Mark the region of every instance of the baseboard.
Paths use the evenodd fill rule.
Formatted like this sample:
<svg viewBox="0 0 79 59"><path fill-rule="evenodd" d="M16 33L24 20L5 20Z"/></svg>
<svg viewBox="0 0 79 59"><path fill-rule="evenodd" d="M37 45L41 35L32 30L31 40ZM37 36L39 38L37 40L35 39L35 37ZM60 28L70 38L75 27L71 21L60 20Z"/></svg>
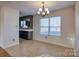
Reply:
<svg viewBox="0 0 79 59"><path fill-rule="evenodd" d="M19 41L18 43L14 43L6 46L0 46L4 49L17 45L19 45Z"/></svg>
<svg viewBox="0 0 79 59"><path fill-rule="evenodd" d="M67 48L72 48L73 50L73 47L63 46L65 45L53 43L45 42L40 40L36 40L34 41L44 42L42 43L52 44L60 46Z"/></svg>

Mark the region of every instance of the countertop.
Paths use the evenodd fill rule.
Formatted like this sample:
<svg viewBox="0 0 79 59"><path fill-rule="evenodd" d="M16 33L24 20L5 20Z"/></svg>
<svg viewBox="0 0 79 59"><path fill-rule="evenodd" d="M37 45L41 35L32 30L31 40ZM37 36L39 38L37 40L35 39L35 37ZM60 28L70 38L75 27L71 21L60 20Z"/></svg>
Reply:
<svg viewBox="0 0 79 59"><path fill-rule="evenodd" d="M31 28L27 29L19 29L19 31L34 31L34 29L29 29Z"/></svg>

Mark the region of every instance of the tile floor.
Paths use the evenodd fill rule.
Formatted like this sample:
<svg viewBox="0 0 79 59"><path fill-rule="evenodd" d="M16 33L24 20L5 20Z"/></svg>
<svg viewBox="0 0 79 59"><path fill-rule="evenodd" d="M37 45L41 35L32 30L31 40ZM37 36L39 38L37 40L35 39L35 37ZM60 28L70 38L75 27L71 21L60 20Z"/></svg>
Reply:
<svg viewBox="0 0 79 59"><path fill-rule="evenodd" d="M68 48L56 45L52 44L45 43L33 40L28 40L20 39L20 44L6 49L6 50L11 56L16 57L74 57L73 49L72 48Z"/></svg>

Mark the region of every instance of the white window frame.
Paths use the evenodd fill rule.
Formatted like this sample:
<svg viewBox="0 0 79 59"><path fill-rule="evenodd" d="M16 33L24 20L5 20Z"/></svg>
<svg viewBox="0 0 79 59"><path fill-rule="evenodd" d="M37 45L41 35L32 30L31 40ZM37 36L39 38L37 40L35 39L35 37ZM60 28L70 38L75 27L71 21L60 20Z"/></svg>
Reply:
<svg viewBox="0 0 79 59"><path fill-rule="evenodd" d="M49 17L44 17L49 19L49 23L50 24L50 18L53 17L60 17L60 34L58 35L59 34L55 35L54 34L52 35L50 33L50 28L51 26L49 25L48 28L48 35L42 34L41 33L41 29L40 31L40 35L48 36L61 36L61 16L53 16ZM40 18L40 20L41 22L41 19L44 19L42 18ZM40 30L42 26L38 25L40 26ZM41 24L42 23L40 23L40 24ZM44 27L45 27L45 26L44 25ZM53 27L54 26L52 26L52 27Z"/></svg>

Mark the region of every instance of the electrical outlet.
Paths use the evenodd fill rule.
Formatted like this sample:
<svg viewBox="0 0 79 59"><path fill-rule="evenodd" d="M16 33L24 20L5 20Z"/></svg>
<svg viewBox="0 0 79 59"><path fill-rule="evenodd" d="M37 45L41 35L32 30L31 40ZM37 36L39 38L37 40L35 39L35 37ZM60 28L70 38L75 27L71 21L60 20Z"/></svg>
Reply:
<svg viewBox="0 0 79 59"><path fill-rule="evenodd" d="M45 39L47 39L47 36L45 36Z"/></svg>
<svg viewBox="0 0 79 59"><path fill-rule="evenodd" d="M11 40L14 41L15 41L15 39Z"/></svg>

